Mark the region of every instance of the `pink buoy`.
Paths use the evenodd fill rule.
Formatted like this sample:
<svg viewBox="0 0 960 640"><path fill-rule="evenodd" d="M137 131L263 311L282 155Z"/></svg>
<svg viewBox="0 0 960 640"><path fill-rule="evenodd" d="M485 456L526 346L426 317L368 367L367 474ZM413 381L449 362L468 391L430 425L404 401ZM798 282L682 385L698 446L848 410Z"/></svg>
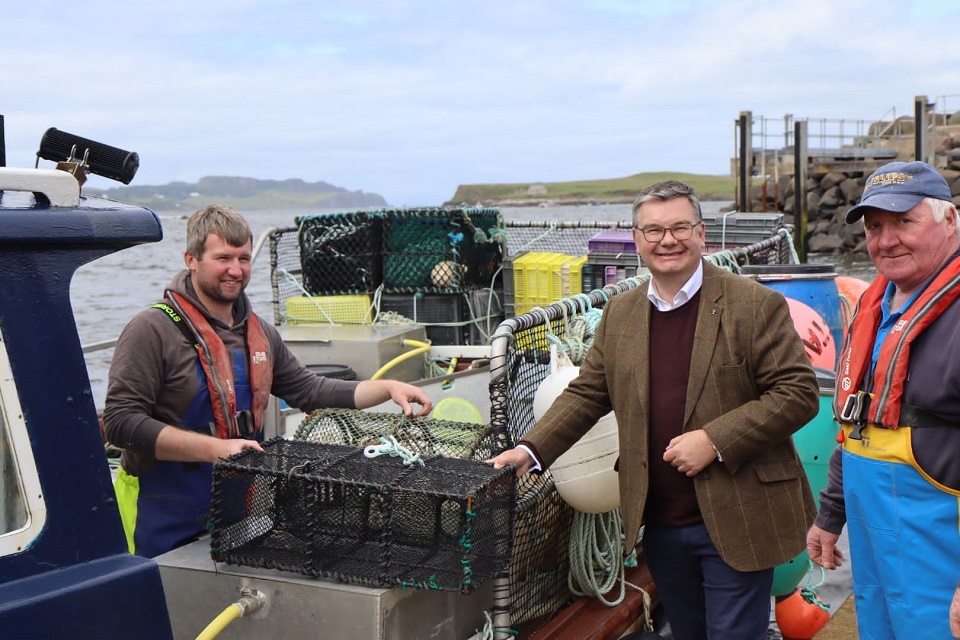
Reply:
<svg viewBox="0 0 960 640"><path fill-rule="evenodd" d="M790 314L796 330L800 336L812 365L826 369L833 370L836 362L837 348L832 334L828 325L821 315L811 307L802 302L791 298L787 298Z"/></svg>
<svg viewBox="0 0 960 640"><path fill-rule="evenodd" d="M833 265L807 263L799 264L746 265L740 270L744 276L754 279L758 282L783 294L785 298L799 301L816 311L821 319L821 325L831 333L834 352L838 354L844 338L844 324L840 298L836 280L838 275ZM818 357L818 361L826 368L833 370L836 366L836 361L827 364ZM806 340L810 336L804 330L801 334ZM814 343L808 349L808 353L817 348Z"/></svg>

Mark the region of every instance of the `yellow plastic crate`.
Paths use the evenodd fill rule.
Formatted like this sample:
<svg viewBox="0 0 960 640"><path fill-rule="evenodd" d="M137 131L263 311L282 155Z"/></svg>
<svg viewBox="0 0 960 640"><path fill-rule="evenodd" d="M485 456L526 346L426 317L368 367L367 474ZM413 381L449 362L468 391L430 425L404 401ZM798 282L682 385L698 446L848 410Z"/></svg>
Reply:
<svg viewBox="0 0 960 640"><path fill-rule="evenodd" d="M561 267L566 276L566 284L567 288L564 292L564 297L568 297L582 293L583 289L582 280L582 266L587 262L587 256L581 256L566 263Z"/></svg>
<svg viewBox="0 0 960 640"><path fill-rule="evenodd" d="M518 310L522 307L536 306L537 274L537 262L541 253L531 252L518 257L513 263L514 275L514 302Z"/></svg>
<svg viewBox="0 0 960 640"><path fill-rule="evenodd" d="M372 305L370 295L362 294L350 294L346 295L312 296L299 296L291 297L286 300L286 318L289 325L306 324L367 324L372 322Z"/></svg>
<svg viewBox="0 0 960 640"><path fill-rule="evenodd" d="M542 306L556 301L564 297L563 290L562 274L561 270L564 263L570 260L573 256L557 253L545 254L543 258L538 265L538 299Z"/></svg>
<svg viewBox="0 0 960 640"><path fill-rule="evenodd" d="M537 306L543 306L567 296L570 288L564 281L563 265L575 259L575 257L560 253L546 252L529 252L517 258L513 265L515 314L519 315Z"/></svg>

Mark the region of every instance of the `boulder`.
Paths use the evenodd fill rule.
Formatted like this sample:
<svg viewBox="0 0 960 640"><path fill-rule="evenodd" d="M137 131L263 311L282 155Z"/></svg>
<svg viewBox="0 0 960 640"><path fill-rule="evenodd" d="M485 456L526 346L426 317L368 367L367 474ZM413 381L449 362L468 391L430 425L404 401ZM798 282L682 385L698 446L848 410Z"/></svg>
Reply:
<svg viewBox="0 0 960 640"><path fill-rule="evenodd" d="M782 203L789 199L793 199L793 195L795 190L793 176L791 175L783 175L779 181L779 189L781 201Z"/></svg>
<svg viewBox="0 0 960 640"><path fill-rule="evenodd" d="M829 171L821 180L819 185L822 190L827 191L843 182L848 177L844 173L837 171Z"/></svg>
<svg viewBox="0 0 960 640"><path fill-rule="evenodd" d="M839 186L833 186L824 191L820 198L820 206L826 208L834 208L846 202L846 200Z"/></svg>
<svg viewBox="0 0 960 640"><path fill-rule="evenodd" d="M843 243L842 238L836 234L828 233L817 233L809 238L807 244L808 251L812 253L820 253L833 252L839 250Z"/></svg>
<svg viewBox="0 0 960 640"><path fill-rule="evenodd" d="M843 195L845 201L850 204L854 204L857 203L862 195L864 188L864 178L847 178L838 185Z"/></svg>

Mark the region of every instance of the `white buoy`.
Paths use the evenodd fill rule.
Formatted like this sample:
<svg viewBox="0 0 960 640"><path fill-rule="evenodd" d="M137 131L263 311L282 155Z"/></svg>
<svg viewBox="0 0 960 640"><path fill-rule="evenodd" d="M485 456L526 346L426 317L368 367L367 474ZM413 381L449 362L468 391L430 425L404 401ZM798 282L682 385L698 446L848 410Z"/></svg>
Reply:
<svg viewBox="0 0 960 640"><path fill-rule="evenodd" d="M604 513L619 507L619 492L618 473L613 469L619 452L618 425L612 412L604 416L576 443L550 466L554 482L561 497L574 508L584 513ZM579 373L579 367L573 365L566 354L558 351L555 345L551 345L551 372L538 388L533 398L533 412L536 420L541 419L553 402Z"/></svg>

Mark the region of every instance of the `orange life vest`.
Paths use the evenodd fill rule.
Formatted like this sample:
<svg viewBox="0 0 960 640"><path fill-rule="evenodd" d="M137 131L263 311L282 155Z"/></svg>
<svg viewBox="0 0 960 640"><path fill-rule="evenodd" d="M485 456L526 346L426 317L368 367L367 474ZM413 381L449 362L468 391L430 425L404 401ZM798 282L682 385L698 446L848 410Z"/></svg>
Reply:
<svg viewBox="0 0 960 640"><path fill-rule="evenodd" d="M895 430L898 426L912 342L960 296L960 256L948 263L903 314L884 339L873 374L872 399L863 421ZM889 280L879 275L861 297L838 365L837 386L834 407L835 415L840 419L849 397L857 393L870 367L875 339L882 317L881 303Z"/></svg>
<svg viewBox="0 0 960 640"><path fill-rule="evenodd" d="M232 364L228 350L220 337L200 310L184 296L173 291L168 291L167 295L172 305L190 328L197 341L198 356L206 378L212 405L217 437L227 439L240 436L236 420L237 406ZM248 359L248 368L252 398L252 410L256 434L262 430L272 385L273 371L273 360L267 339L257 316L251 310L245 329Z"/></svg>

